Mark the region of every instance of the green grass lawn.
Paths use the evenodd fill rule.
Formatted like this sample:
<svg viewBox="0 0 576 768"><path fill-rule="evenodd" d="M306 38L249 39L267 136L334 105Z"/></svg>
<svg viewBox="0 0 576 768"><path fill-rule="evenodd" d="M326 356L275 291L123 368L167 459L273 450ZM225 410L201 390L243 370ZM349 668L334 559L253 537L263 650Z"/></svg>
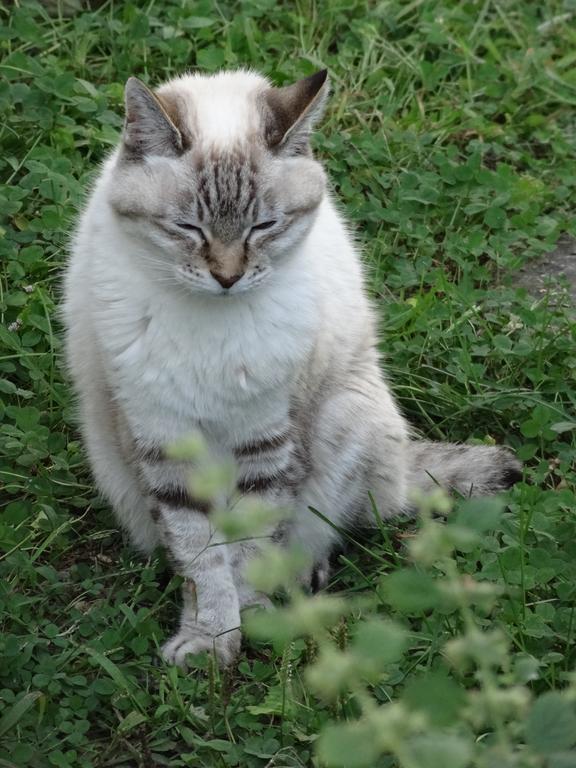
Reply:
<svg viewBox="0 0 576 768"><path fill-rule="evenodd" d="M433 768L499 767L572 768L576 765L576 642L576 334L572 311L563 298L534 298L513 286L514 271L552 246L563 232L576 234L576 6L573 0L456 0L279 2L275 0L107 2L79 12L80 4L16 2L0 9L0 573L0 763L1 767L310 766ZM156 652L177 619L178 586L161 559L143 563L124 541L109 510L96 496L79 443L70 388L63 373L61 331L57 308L69 234L99 162L116 142L122 125L123 83L133 73L152 84L191 67L207 71L242 65L258 68L280 84L328 67L334 88L329 110L315 145L363 249L370 288L380 313L385 364L404 411L423 434L435 439L507 443L527 462L526 479L510 493L504 511L489 503L461 509L455 523L389 526L350 548L337 564L330 592L309 627L295 607L268 619L270 637L250 638L237 668L220 675L206 659L187 674L160 665ZM359 668L373 655L372 669Z"/></svg>

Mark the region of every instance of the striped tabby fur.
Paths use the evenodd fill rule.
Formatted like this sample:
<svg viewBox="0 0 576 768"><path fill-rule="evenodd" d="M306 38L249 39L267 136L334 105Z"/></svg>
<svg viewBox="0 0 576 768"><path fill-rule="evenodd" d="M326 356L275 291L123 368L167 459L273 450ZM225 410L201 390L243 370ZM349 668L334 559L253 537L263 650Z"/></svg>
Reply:
<svg viewBox="0 0 576 768"><path fill-rule="evenodd" d="M132 77L126 87L126 122L122 142L105 163L77 229L65 287L68 362L78 391L84 437L95 478L137 547L146 552L163 543L186 584L180 628L164 648L165 658L183 664L186 653L214 649L223 665L232 661L240 645L240 608L262 599L243 580L244 565L257 548L253 542L225 544L211 524L211 505L193 496L188 487L189 464L167 458L164 447L199 429L216 459L234 459L239 473L234 496L255 495L292 512L271 537L306 549L315 567L302 579L321 581L328 555L337 543L335 531L308 510L313 506L340 527L370 524L368 493L373 493L384 519L407 511L409 486L432 487L436 482L464 493L494 493L518 478L519 462L504 448L470 447L414 442L383 377L377 353L374 316L364 290L360 257L327 189L324 171L309 151L309 134L322 111L328 88L325 71L278 89L253 72L237 71L210 76L190 75L168 82L154 93Z"/></svg>

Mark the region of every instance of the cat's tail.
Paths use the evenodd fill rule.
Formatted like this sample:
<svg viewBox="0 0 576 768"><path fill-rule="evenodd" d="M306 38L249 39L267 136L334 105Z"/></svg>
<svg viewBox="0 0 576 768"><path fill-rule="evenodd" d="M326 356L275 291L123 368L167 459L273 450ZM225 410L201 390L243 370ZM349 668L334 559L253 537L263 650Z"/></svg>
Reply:
<svg viewBox="0 0 576 768"><path fill-rule="evenodd" d="M422 441L409 442L408 455L409 477L408 486L427 492L439 486L466 496L479 496L493 494L511 487L522 478L522 465L509 449L501 447L460 445L456 444Z"/></svg>

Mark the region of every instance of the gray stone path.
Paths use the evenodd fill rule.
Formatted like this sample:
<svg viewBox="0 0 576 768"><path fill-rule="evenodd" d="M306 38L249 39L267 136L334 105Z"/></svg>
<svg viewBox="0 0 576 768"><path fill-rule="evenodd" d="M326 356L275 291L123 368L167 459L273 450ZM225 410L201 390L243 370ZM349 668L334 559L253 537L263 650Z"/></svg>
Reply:
<svg viewBox="0 0 576 768"><path fill-rule="evenodd" d="M573 302L576 306L576 239L568 237L562 237L553 251L546 255L525 265L514 277L513 282L517 285L524 287L535 296L541 297L546 291L551 289L561 276L565 277L569 284L569 291Z"/></svg>

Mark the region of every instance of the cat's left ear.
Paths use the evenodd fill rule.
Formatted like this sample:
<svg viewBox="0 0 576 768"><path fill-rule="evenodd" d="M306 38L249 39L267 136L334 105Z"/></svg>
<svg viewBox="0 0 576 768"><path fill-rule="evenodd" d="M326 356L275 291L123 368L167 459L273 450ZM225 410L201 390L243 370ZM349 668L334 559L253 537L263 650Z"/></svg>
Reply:
<svg viewBox="0 0 576 768"><path fill-rule="evenodd" d="M159 98L143 83L135 77L130 77L126 83L125 92L125 108L124 147L128 157L133 160L140 160L147 156L178 156L183 150L183 136L172 120Z"/></svg>
<svg viewBox="0 0 576 768"><path fill-rule="evenodd" d="M313 128L322 115L329 92L329 82L327 70L322 71L288 86L268 88L264 94L264 131L267 144L274 151L285 156L295 156L309 153L309 138Z"/></svg>

